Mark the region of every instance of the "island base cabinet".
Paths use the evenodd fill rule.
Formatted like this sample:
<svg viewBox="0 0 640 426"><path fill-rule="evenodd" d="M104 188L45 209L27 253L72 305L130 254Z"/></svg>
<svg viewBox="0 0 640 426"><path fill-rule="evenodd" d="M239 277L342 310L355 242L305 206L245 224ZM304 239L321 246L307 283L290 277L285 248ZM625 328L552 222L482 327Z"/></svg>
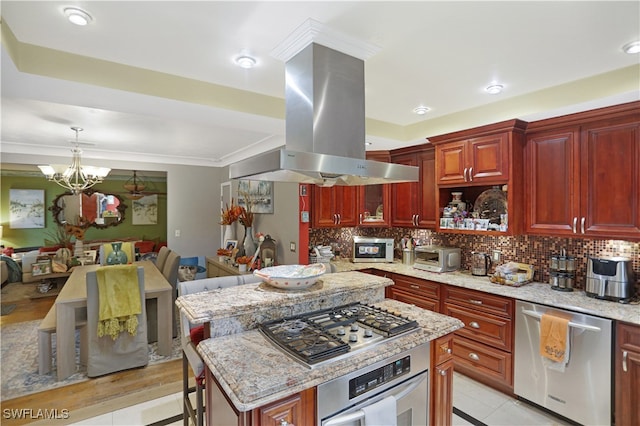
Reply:
<svg viewBox="0 0 640 426"><path fill-rule="evenodd" d="M617 340L615 358L615 425L640 425L640 327L622 323L618 323L617 328Z"/></svg>
<svg viewBox="0 0 640 426"><path fill-rule="evenodd" d="M454 370L453 353L453 342L454 336L452 332L451 334L436 339L431 345L431 357L432 363L431 370L431 384L430 391L431 395L430 420L430 425L447 426L452 425L453 395L453 374Z"/></svg>
<svg viewBox="0 0 640 426"><path fill-rule="evenodd" d="M456 371L476 380L510 395L513 394L513 363L512 354L501 350L499 350L463 337L455 335L453 344L455 371Z"/></svg>
<svg viewBox="0 0 640 426"><path fill-rule="evenodd" d="M207 426L279 426L283 425L296 426L314 426L316 422L315 415L316 388L311 388L291 395L271 403L246 412L238 412L221 389L218 383L207 367L205 375L206 390L205 413Z"/></svg>

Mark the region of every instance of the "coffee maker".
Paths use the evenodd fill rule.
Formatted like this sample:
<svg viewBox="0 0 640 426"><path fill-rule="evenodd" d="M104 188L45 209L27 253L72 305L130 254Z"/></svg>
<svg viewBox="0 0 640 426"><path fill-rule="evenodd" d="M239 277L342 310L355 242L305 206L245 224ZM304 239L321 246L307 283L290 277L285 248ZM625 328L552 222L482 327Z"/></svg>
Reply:
<svg viewBox="0 0 640 426"><path fill-rule="evenodd" d="M630 259L618 257L604 258L595 258L589 257L587 264L587 272L585 290L587 296L607 300L616 301L622 303L628 303L635 294L635 278Z"/></svg>
<svg viewBox="0 0 640 426"><path fill-rule="evenodd" d="M472 252L471 265L471 271L472 275L479 276L487 276L488 272L491 265L491 260L489 255L485 253L481 252Z"/></svg>

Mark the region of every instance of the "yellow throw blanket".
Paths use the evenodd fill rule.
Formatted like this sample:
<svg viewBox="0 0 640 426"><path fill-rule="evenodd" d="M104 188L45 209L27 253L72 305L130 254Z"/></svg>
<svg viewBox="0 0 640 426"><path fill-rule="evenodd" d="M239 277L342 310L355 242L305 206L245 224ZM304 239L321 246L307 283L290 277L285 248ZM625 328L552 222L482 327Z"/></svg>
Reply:
<svg viewBox="0 0 640 426"><path fill-rule="evenodd" d="M113 265L96 269L99 299L99 309L98 336L110 335L115 341L120 333L126 330L132 335L137 334L138 316L141 312L141 302L137 271L137 265Z"/></svg>
<svg viewBox="0 0 640 426"><path fill-rule="evenodd" d="M558 363L566 362L568 353L568 326L570 318L557 314L543 314L540 323L540 355Z"/></svg>

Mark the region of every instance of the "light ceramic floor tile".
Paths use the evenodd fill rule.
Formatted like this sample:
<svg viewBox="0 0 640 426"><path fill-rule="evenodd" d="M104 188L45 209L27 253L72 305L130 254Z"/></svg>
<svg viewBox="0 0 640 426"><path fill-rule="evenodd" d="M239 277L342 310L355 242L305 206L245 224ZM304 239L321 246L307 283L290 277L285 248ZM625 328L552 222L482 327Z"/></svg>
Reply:
<svg viewBox="0 0 640 426"><path fill-rule="evenodd" d="M495 409L511 399L510 397L504 394L478 382L472 380L463 376L454 374L454 401L455 399L456 392L462 393L472 398L480 400L483 403Z"/></svg>
<svg viewBox="0 0 640 426"><path fill-rule="evenodd" d="M452 426L473 426L473 423L471 423L460 417L454 414L452 417Z"/></svg>
<svg viewBox="0 0 640 426"><path fill-rule="evenodd" d="M490 406L480 399L461 393L457 394L454 394L453 406L459 410L479 420L482 420L491 414L496 409Z"/></svg>
<svg viewBox="0 0 640 426"><path fill-rule="evenodd" d="M107 413L102 415L72 423L70 426L113 426L113 413Z"/></svg>
<svg viewBox="0 0 640 426"><path fill-rule="evenodd" d="M552 416L523 402L515 400L507 401L503 406L496 410L483 421L489 425L494 426L546 426L570 425Z"/></svg>
<svg viewBox="0 0 640 426"><path fill-rule="evenodd" d="M167 396L113 412L113 426L121 426L146 425L166 419L182 413L182 408L177 399L175 393Z"/></svg>

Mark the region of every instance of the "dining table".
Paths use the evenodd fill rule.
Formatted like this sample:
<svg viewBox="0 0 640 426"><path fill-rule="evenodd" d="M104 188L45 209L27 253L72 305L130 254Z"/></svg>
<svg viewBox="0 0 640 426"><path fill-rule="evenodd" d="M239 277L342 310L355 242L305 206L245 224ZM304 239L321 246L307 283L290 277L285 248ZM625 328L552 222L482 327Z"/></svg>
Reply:
<svg viewBox="0 0 640 426"><path fill-rule="evenodd" d="M86 308L87 304L86 274L103 266L96 264L75 267L59 294L55 302L56 309L57 371L57 380L63 380L76 372L76 348L75 344L76 310ZM172 287L152 261L139 261L132 263L143 268L144 272L144 287L145 299L157 299L157 318L158 354L162 356L171 356L172 346Z"/></svg>

